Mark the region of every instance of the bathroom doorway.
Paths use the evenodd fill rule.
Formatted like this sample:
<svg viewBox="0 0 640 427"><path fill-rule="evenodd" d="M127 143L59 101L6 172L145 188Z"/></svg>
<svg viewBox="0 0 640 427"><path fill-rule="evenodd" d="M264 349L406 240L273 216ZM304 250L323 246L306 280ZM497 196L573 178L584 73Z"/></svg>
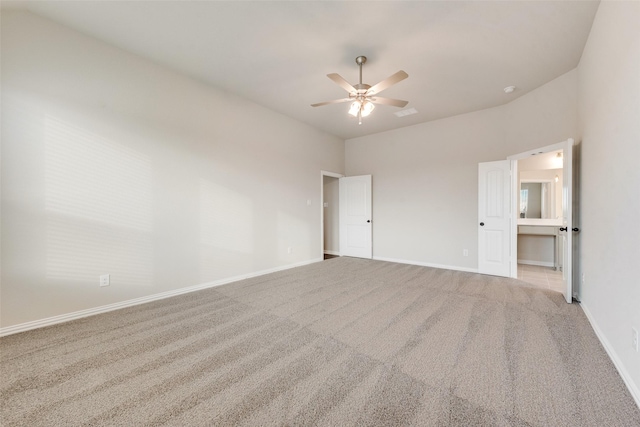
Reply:
<svg viewBox="0 0 640 427"><path fill-rule="evenodd" d="M573 298L573 235L578 229L573 226L573 155L574 141L570 139L564 142L508 157L512 162L512 214L514 218L512 228L512 275L534 285L562 292L569 304Z"/></svg>
<svg viewBox="0 0 640 427"><path fill-rule="evenodd" d="M321 176L321 254L324 260L340 256L339 215L339 179L344 175L330 172L322 171Z"/></svg>

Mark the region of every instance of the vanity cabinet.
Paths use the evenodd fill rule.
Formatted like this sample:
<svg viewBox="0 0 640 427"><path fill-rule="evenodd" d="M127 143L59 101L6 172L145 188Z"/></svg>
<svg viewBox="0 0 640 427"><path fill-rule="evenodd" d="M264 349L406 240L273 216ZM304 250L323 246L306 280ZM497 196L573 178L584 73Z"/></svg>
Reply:
<svg viewBox="0 0 640 427"><path fill-rule="evenodd" d="M539 235L557 235L558 228L553 226L533 225L518 225L518 234Z"/></svg>
<svg viewBox="0 0 640 427"><path fill-rule="evenodd" d="M562 238L559 234L559 230L560 226L546 225L534 225L529 224L525 225L518 225L518 234L521 235L549 236L549 238L553 238L554 242L553 246L554 250L553 259L554 269L558 270L562 268Z"/></svg>

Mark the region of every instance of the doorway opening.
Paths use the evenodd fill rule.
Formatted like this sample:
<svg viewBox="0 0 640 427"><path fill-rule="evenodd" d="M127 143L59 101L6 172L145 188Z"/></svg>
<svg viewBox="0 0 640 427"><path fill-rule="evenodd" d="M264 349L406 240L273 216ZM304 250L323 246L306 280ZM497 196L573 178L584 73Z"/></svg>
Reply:
<svg viewBox="0 0 640 427"><path fill-rule="evenodd" d="M573 249L572 228L573 194L573 177L572 164L574 141L570 139L564 142L540 148L508 157L511 162L511 207L512 224L511 231L511 277L517 278L537 286L563 293L567 302L571 302L573 295Z"/></svg>
<svg viewBox="0 0 640 427"><path fill-rule="evenodd" d="M517 160L518 182L516 189L517 204L516 219L518 230L516 234L517 278L535 286L559 292L563 292L562 269L562 240L558 234L558 230L562 222L563 150L554 150Z"/></svg>
<svg viewBox="0 0 640 427"><path fill-rule="evenodd" d="M339 188L339 179L344 175L331 172L321 171L321 240L321 258L328 259L340 256L339 216L339 205L340 201Z"/></svg>

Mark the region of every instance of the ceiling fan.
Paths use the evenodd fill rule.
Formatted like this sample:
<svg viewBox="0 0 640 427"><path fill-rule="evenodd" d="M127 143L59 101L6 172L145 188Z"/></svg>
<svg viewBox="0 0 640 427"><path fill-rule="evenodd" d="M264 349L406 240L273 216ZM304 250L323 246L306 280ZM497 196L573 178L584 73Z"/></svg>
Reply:
<svg viewBox="0 0 640 427"><path fill-rule="evenodd" d="M353 101L348 113L359 119L359 124L362 124L362 117L368 116L375 108L374 104L381 104L394 106L402 108L408 104L408 101L380 97L376 95L391 86L407 78L408 74L401 70L373 86L362 83L362 66L368 59L364 56L358 56L355 60L359 67L359 83L353 86L338 74L334 73L326 75L332 80L348 92L349 96L345 98L313 104L310 106L315 107L331 104L349 102Z"/></svg>

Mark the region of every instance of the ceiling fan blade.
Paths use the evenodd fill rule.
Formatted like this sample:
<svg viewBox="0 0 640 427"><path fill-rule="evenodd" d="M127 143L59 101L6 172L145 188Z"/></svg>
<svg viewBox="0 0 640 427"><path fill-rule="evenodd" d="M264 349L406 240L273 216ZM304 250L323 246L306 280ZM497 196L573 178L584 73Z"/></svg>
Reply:
<svg viewBox="0 0 640 427"><path fill-rule="evenodd" d="M330 101L322 102L310 105L313 107L324 106L324 105L340 103L348 102L354 100L351 98L344 98L342 99L338 99Z"/></svg>
<svg viewBox="0 0 640 427"><path fill-rule="evenodd" d="M408 103L408 101L393 99L374 96L374 97L368 99L373 103L376 104L381 104L394 106L399 107L405 107Z"/></svg>
<svg viewBox="0 0 640 427"><path fill-rule="evenodd" d="M355 87L354 87L338 74L336 73L332 73L327 75L327 76L337 84L350 93L352 92L356 92L357 91Z"/></svg>
<svg viewBox="0 0 640 427"><path fill-rule="evenodd" d="M371 87L367 92L369 94L373 94L378 93L395 84L407 78L408 74L401 70L384 80Z"/></svg>

